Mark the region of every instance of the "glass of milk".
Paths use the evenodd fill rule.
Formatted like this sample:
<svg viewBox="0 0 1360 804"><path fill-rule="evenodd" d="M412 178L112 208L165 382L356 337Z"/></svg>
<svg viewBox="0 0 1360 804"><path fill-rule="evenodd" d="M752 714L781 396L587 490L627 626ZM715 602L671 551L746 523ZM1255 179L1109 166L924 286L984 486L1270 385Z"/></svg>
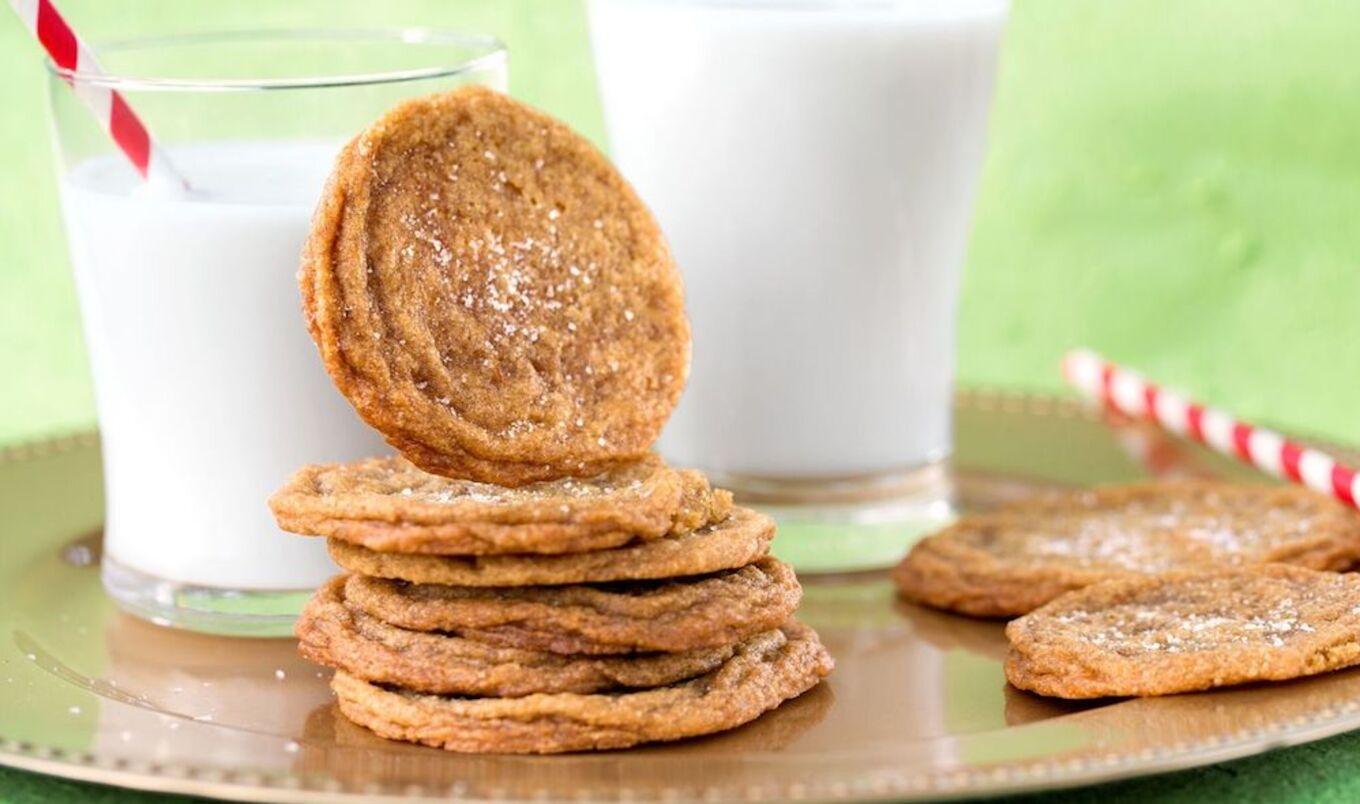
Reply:
<svg viewBox="0 0 1360 804"><path fill-rule="evenodd" d="M951 517L945 462L950 453L955 311L1008 0L588 0L590 30L612 156L657 215L684 275L694 335L693 369L688 389L660 444L674 462L703 467L747 502L772 510L782 523L777 549L802 569L850 570L896 562L913 538Z"/></svg>
<svg viewBox="0 0 1360 804"><path fill-rule="evenodd" d="M335 571L321 541L284 534L275 526L265 501L290 473L306 463L348 460L389 451L335 390L305 329L296 281L301 248L330 165L341 145L397 101L471 82L506 88L506 50L494 38L416 31L283 31L207 34L99 47L107 78L51 71L50 105L60 163L60 192L94 386L103 447L106 507L102 571L105 588L126 610L159 623L197 630L246 635L286 634L309 591ZM189 188L143 184L65 82L84 92L102 86L118 90L143 119Z"/></svg>

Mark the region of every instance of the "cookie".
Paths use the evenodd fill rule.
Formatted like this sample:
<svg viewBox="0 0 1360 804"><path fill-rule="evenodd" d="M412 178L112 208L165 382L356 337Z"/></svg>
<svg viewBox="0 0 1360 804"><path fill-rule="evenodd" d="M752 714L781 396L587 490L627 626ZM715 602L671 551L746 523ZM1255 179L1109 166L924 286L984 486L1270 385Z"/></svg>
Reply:
<svg viewBox="0 0 1360 804"><path fill-rule="evenodd" d="M1018 688L1060 698L1167 695L1259 681L1282 681L1360 664L1360 575L1330 573L1283 565L1260 565L1217 571L1139 577L1105 582L1068 594L1009 624L1005 630L1012 647L1005 666L1006 678Z"/></svg>
<svg viewBox="0 0 1360 804"><path fill-rule="evenodd" d="M734 500L733 495L729 490L712 488L706 475L695 469L679 470L682 494L679 508L672 520L669 533L673 535L685 535L710 524L722 522L732 513Z"/></svg>
<svg viewBox="0 0 1360 804"><path fill-rule="evenodd" d="M1070 590L1107 580L1178 569L1278 562L1322 570L1341 570L1360 560L1360 516L1330 498L1299 487L1275 487L1200 481L1182 481L1114 486L1036 498L1012 504L993 513L965 517L951 527L918 543L893 573L901 594L908 600L976 616L1001 617L1024 614Z"/></svg>
<svg viewBox="0 0 1360 804"><path fill-rule="evenodd" d="M337 387L363 418L417 466L433 473L511 486L568 475L587 477L645 455L677 402L689 372L690 336L679 273L652 215L612 165L586 140L550 117L494 91L469 85L448 93L410 100L392 109L342 149L323 193L304 252L299 281L308 328Z"/></svg>
<svg viewBox="0 0 1360 804"><path fill-rule="evenodd" d="M775 532L774 522L765 515L740 507L723 521L687 534L634 543L614 549L559 555L437 556L377 552L336 539L327 540L330 555L340 567L358 574L408 581L413 583L485 587L544 586L636 580L651 580L704 574L745 566L767 555Z"/></svg>
<svg viewBox="0 0 1360 804"><path fill-rule="evenodd" d="M345 589L346 602L378 620L412 630L445 632L493 645L563 654L620 654L640 652L682 652L726 645L783 624L798 606L802 590L791 568L773 558L766 558L743 568L687 579L623 582L593 586L521 587L481 588L415 584L351 574Z"/></svg>
<svg viewBox="0 0 1360 804"><path fill-rule="evenodd" d="M712 489L702 474L688 470L677 473L653 455L587 479L566 478L510 488L432 475L397 457L373 458L348 464L308 466L297 472L269 501L280 528L293 532L342 539L377 551L458 555L489 555L511 553L556 554L609 548L691 529L731 510L731 493Z"/></svg>
<svg viewBox="0 0 1360 804"><path fill-rule="evenodd" d="M451 635L407 630L384 623L344 604L344 577L340 576L325 584L305 607L296 625L300 653L310 660L367 681L421 692L477 696L516 697L536 693L589 693L612 690L663 686L711 672L733 655L736 644L679 653L658 653L621 657L570 656L497 647Z"/></svg>
<svg viewBox="0 0 1360 804"><path fill-rule="evenodd" d="M539 694L518 698L463 699L385 689L340 671L331 680L342 714L386 738L416 742L457 752L539 754L625 748L644 743L676 740L736 728L815 686L834 666L813 630L792 622L783 628L744 643L719 669L686 682L644 691L605 695Z"/></svg>
<svg viewBox="0 0 1360 804"><path fill-rule="evenodd" d="M571 790L578 800L596 801L616 796L620 783L617 776L602 777L595 763L558 762L536 763L507 775L505 758L492 754L462 754L457 761L435 761L427 750L408 750L347 719L334 702L314 708L303 721L299 751L290 766L296 775L320 775L337 779L351 788L362 788L374 778L418 780L425 790L465 789L464 798L484 797L493 789L501 800L526 801L544 797L544 789ZM710 760L732 755L766 754L787 749L834 710L835 695L829 684L818 684L806 692L787 701L749 723L723 733L666 745L666 754L685 755L690 762L705 762L705 787L724 788L727 780L739 782L745 778L740 763L730 763L719 773ZM685 781L684 771L674 764L669 778L677 784ZM1045 701L1018 691L1014 694L1036 701ZM344 762L336 762L336 748L343 752ZM667 787L661 778L651 777L659 787Z"/></svg>

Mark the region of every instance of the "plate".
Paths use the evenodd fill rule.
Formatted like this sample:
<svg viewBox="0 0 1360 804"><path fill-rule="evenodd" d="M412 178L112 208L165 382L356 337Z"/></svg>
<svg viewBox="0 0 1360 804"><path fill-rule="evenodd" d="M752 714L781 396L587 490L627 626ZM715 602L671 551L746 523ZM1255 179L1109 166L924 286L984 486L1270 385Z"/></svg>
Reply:
<svg viewBox="0 0 1360 804"><path fill-rule="evenodd" d="M298 801L456 799L479 801L585 799L666 801L901 800L1006 793L1091 783L1200 765L1320 738L1360 726L1360 670L1289 683L1152 699L1069 703L1041 699L1006 686L1001 667L1006 647L1001 625L944 615L898 602L884 574L807 578L802 617L819 630L839 665L827 684L740 729L718 736L622 752L548 757L464 756L381 740L336 716L323 671L297 657L291 641L215 637L161 629L122 614L102 595L97 568L101 503L97 440L91 435L15 449L0 455L0 764L86 781L236 800ZM1073 403L1051 398L970 392L957 398L955 477L963 506L981 509L1040 488L1180 474L1254 478L1252 471L1137 425L1113 422Z"/></svg>

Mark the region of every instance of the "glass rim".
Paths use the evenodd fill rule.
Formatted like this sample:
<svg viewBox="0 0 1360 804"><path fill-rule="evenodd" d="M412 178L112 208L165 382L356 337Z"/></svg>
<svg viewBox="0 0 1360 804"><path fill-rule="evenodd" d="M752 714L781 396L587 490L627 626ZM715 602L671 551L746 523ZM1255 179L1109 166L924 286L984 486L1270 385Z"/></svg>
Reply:
<svg viewBox="0 0 1360 804"><path fill-rule="evenodd" d="M478 53L455 64L353 73L272 78L179 78L157 75L138 75L57 67L50 57L42 59L49 74L68 83L126 91L233 91L331 88L374 85L450 77L505 65L508 54L505 44L492 34L463 33L424 27L396 28L320 28L232 29L93 42L96 53L212 43L289 41L378 42L433 46L444 45L472 47Z"/></svg>

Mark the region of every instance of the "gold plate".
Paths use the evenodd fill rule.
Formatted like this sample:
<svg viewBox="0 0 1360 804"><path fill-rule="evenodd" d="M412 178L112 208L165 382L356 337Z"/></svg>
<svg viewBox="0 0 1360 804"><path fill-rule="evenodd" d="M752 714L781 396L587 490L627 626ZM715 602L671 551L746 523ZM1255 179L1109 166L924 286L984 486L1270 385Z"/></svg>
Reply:
<svg viewBox="0 0 1360 804"><path fill-rule="evenodd" d="M119 613L101 592L96 565L101 506L97 444L91 436L0 454L0 764L112 785L238 800L298 801L449 799L480 800L897 800L988 794L1067 786L1195 766L1321 738L1360 726L1360 670L1289 683L1152 699L1074 704L1044 700L1005 686L1001 666L1006 647L1000 624L958 618L898 603L882 574L808 579L802 617L819 630L839 665L827 684L745 727L720 736L625 752L548 757L462 756L381 740L335 716L324 673L297 657L291 641L220 638L160 629ZM1126 480L1159 471L1252 478L1252 471L1134 425L1114 429L1073 402L1033 397L965 392L958 397L956 474L963 503L978 508L1044 486Z"/></svg>

